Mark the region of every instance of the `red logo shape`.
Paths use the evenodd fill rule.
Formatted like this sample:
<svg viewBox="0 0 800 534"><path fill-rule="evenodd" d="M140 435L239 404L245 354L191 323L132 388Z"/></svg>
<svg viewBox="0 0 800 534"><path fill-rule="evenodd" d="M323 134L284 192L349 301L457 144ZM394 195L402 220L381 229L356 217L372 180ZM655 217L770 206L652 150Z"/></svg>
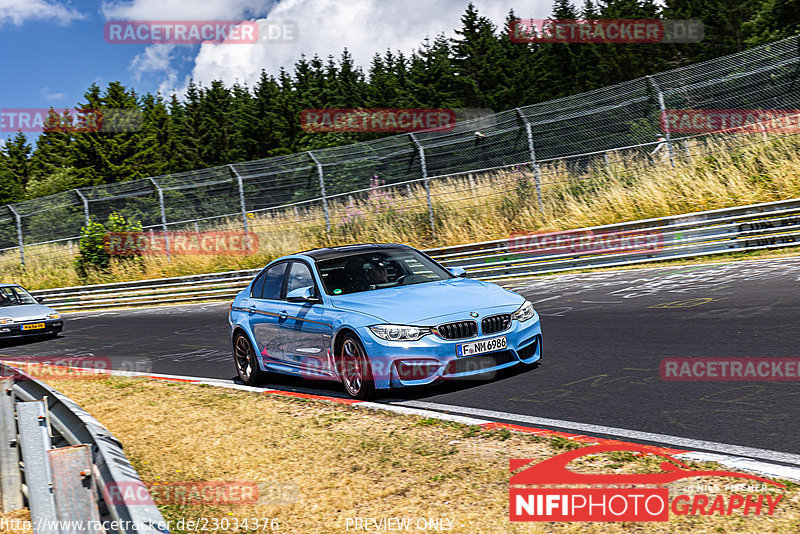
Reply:
<svg viewBox="0 0 800 534"><path fill-rule="evenodd" d="M665 484L686 478L709 476L744 478L769 484L781 488L786 486L762 477L732 471L714 470L693 470L686 464L662 452L657 448L645 445L629 444L604 444L575 449L540 462L522 471L511 476L510 484L541 485L592 484L598 485L607 484ZM567 464L575 459L590 455L613 451L626 451L653 454L664 458L669 461L662 462L660 466L663 472L639 474L603 474L577 473L566 468ZM513 471L530 462L529 460L510 460L510 470Z"/></svg>

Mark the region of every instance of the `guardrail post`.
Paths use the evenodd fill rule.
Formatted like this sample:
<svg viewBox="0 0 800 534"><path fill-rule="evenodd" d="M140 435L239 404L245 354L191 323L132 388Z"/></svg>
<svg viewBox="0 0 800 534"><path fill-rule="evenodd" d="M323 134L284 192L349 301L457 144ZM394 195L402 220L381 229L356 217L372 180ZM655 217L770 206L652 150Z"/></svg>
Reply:
<svg viewBox="0 0 800 534"><path fill-rule="evenodd" d="M14 414L13 379L4 376L0 381L0 494L2 498L2 512L10 512L23 508L23 496L21 490L21 476L19 466L19 454L17 445L17 427Z"/></svg>
<svg viewBox="0 0 800 534"><path fill-rule="evenodd" d="M409 133L409 136L418 150L419 154L422 175L426 192L429 221L432 236L435 236L435 222L430 190L430 186L424 148L419 142L413 133Z"/></svg>
<svg viewBox="0 0 800 534"><path fill-rule="evenodd" d="M58 534L55 523L57 519L55 504L52 488L52 476L47 451L51 449L51 440L47 420L47 413L46 400L17 402L17 410L21 452L24 465L24 475L32 521L39 527L35 530L35 534L53 533Z"/></svg>
<svg viewBox="0 0 800 534"><path fill-rule="evenodd" d="M85 223L87 227L90 221L90 217L89 204L88 200L82 193L79 188L76 188L75 191L77 195L81 200L83 204L84 209Z"/></svg>
<svg viewBox="0 0 800 534"><path fill-rule="evenodd" d="M514 108L520 118L523 122L526 130L530 156L531 160L531 164L534 172L535 182L540 213L543 213L543 204L541 188L541 175L539 165L537 164L532 132L532 127L525 116L519 108Z"/></svg>
<svg viewBox="0 0 800 534"><path fill-rule="evenodd" d="M25 267L25 261L24 250L23 237L21 223L21 218L17 211L13 207L12 205L8 205L9 210L11 211L15 219L18 239L18 245L20 253L20 261L22 266Z"/></svg>
<svg viewBox="0 0 800 534"><path fill-rule="evenodd" d="M164 233L165 247L165 251L168 259L171 263L171 258L169 238L167 232L167 224L163 192L162 188L157 183L154 178L148 178L156 190L159 202L162 222L162 229Z"/></svg>
<svg viewBox="0 0 800 534"><path fill-rule="evenodd" d="M233 176L235 177L238 183L238 188L240 200L240 205L245 236L246 241L247 240L248 230L248 224L246 206L244 193L243 186L243 181L241 176L235 169L232 164L229 164L228 167Z"/></svg>
<svg viewBox="0 0 800 534"><path fill-rule="evenodd" d="M326 231L330 231L330 222L329 211L324 180L324 175L323 166L311 151L307 151L307 153L317 167L318 171L320 190L323 203L324 214L326 225Z"/></svg>
<svg viewBox="0 0 800 534"><path fill-rule="evenodd" d="M653 77L649 75L646 77L650 82L655 90L657 95L660 111L662 119L665 115L666 109L664 95L660 88ZM664 136L666 140L671 165L674 169L675 165L673 145L672 144L671 135L667 121L663 121L664 131ZM662 121L659 121L660 126Z"/></svg>

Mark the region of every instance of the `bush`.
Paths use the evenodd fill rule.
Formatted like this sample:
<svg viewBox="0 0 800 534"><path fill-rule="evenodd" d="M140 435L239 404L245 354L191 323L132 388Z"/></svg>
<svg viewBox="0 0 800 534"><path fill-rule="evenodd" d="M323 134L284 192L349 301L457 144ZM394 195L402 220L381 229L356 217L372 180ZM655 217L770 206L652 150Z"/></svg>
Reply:
<svg viewBox="0 0 800 534"><path fill-rule="evenodd" d="M105 225L90 219L87 225L82 227L79 242L79 255L75 261L75 267L77 274L85 280L91 270L110 273L111 257L106 248L106 234L110 232L142 232L141 221L129 219L113 211L109 216ZM125 258L126 260L141 259L135 256Z"/></svg>

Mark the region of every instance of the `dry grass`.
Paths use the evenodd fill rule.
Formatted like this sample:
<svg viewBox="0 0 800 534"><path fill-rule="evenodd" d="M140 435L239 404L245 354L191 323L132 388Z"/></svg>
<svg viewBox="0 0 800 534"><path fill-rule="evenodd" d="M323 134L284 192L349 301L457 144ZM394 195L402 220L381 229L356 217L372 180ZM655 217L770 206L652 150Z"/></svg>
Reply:
<svg viewBox="0 0 800 534"><path fill-rule="evenodd" d="M648 532L797 532L800 528L800 495L796 486L786 491L774 517L671 517L670 523L578 524L545 523L511 524L508 520L509 458L545 459L576 445L571 442L472 427L321 402L197 386L132 379L111 378L103 380L60 381L54 385L92 413L123 442L128 456L144 481L228 481L291 482L299 485L299 498L295 504L283 506L160 506L166 519L267 517L279 519L281 532L314 533L345 532L346 518L373 517L447 518L455 520L453 532ZM584 460L580 470L610 472L653 472L658 464L652 459L619 454ZM710 482L721 484L735 480L716 479Z"/></svg>
<svg viewBox="0 0 800 534"><path fill-rule="evenodd" d="M7 252L0 256L0 279L14 280L33 289L91 283L164 277L261 266L274 257L299 250L334 244L381 241L400 242L423 248L505 238L515 232L554 231L800 197L800 141L790 136L763 140L757 135L752 145L731 147L723 139L690 146L692 158L680 157L675 168L664 162L652 165L626 154L610 154L606 163L602 158L582 167L561 162L542 165L543 210L539 211L532 173L526 168L433 180L430 187L437 231L431 232L424 188L420 185L378 189L350 197L340 197L330 202L331 232L326 232L321 205L251 214L250 228L259 238L259 253L249 256L174 256L170 262L161 256L145 258L142 266L116 262L109 273L95 273L83 282L72 269L70 248L65 245L45 245L26 248L27 268L20 270L17 253ZM215 227L220 230L240 230L240 222L233 220Z"/></svg>

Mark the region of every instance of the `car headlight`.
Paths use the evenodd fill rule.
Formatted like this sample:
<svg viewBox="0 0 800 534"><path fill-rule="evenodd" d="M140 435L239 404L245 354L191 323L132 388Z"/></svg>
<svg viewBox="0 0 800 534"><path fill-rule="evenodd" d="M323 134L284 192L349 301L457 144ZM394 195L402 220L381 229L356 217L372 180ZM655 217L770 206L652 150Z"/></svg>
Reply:
<svg viewBox="0 0 800 534"><path fill-rule="evenodd" d="M56 312L50 314L48 314L46 318L49 320L53 320L60 319L60 314Z"/></svg>
<svg viewBox="0 0 800 534"><path fill-rule="evenodd" d="M384 324L369 327L373 334L382 339L392 341L415 341L426 335L431 334L431 329L426 327L396 325Z"/></svg>
<svg viewBox="0 0 800 534"><path fill-rule="evenodd" d="M0 325L5 324L10 324L14 322L14 321L12 318L8 317L0 317Z"/></svg>
<svg viewBox="0 0 800 534"><path fill-rule="evenodd" d="M530 319L535 315L535 311L532 303L526 300L524 304L516 311L512 314L512 318L522 322L526 321Z"/></svg>

